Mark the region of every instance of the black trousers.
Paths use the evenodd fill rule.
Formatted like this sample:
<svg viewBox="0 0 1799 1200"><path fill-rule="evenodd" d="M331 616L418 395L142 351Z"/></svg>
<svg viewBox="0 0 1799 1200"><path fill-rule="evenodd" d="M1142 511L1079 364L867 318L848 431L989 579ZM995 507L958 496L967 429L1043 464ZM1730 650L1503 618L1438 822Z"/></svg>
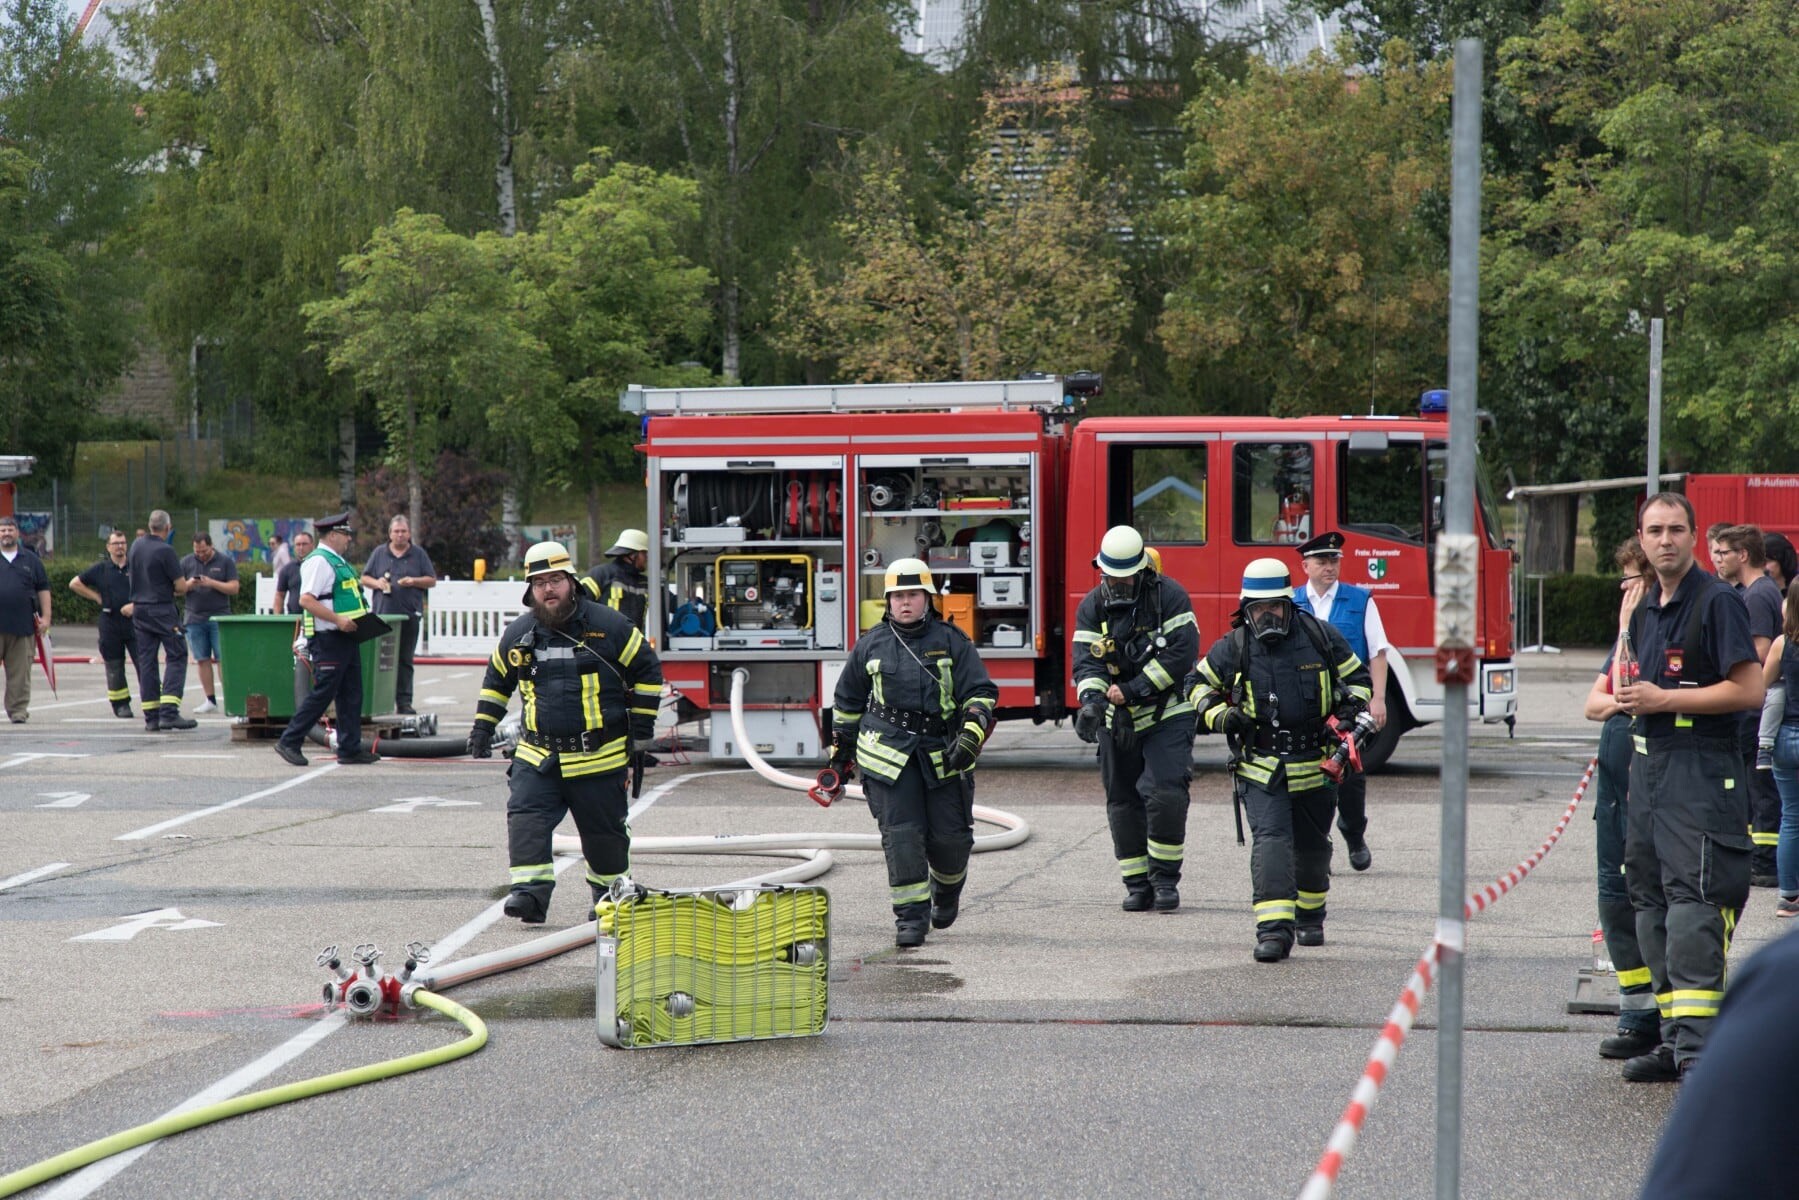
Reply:
<svg viewBox="0 0 1799 1200"><path fill-rule="evenodd" d="M1624 870L1627 838L1629 769L1633 754L1629 717L1618 713L1604 723L1599 742L1593 816L1596 824L1596 864L1598 912L1607 952L1615 970L1620 993L1619 1032L1650 1032L1659 1028L1659 1013L1649 972L1637 940L1635 909L1631 903Z"/></svg>
<svg viewBox="0 0 1799 1200"><path fill-rule="evenodd" d="M135 604L132 625L137 650L136 661L142 704L146 717L159 713L163 707L178 712L185 684L188 656L185 636L178 620L175 606L171 604ZM158 651L163 655L162 670L158 670Z"/></svg>
<svg viewBox="0 0 1799 1200"><path fill-rule="evenodd" d="M395 675L395 702L397 708L411 708L414 694L414 662L422 628L423 614L408 614L395 614L399 628L396 633L398 652Z"/></svg>
<svg viewBox="0 0 1799 1200"><path fill-rule="evenodd" d="M1325 920L1332 848L1330 834L1335 798L1333 785L1300 792L1289 792L1278 774L1270 788L1246 779L1238 781L1253 836L1251 855L1252 891L1258 937L1270 934L1290 937L1294 925L1321 926Z"/></svg>
<svg viewBox="0 0 1799 1200"><path fill-rule="evenodd" d="M1102 731L1098 745L1108 824L1120 870L1127 884L1143 885L1146 876L1173 884L1181 878L1188 807L1194 722L1190 711L1165 720L1138 735L1134 746L1119 748L1110 731Z"/></svg>
<svg viewBox="0 0 1799 1200"><path fill-rule="evenodd" d="M1748 832L1748 806L1742 762L1733 738L1702 738L1679 734L1649 743L1647 752L1634 753L1630 773L1625 873L1636 918L1638 940L1659 1002L1663 1043L1671 1046L1678 1064L1700 1054L1723 998L1729 940L1749 892L1753 844Z"/></svg>
<svg viewBox="0 0 1799 1200"><path fill-rule="evenodd" d="M132 676L136 676L138 656L135 630L131 619L109 613L102 613L99 618L99 650L104 665L108 700L114 703L130 700L129 678L126 673L126 661L129 657Z"/></svg>
<svg viewBox="0 0 1799 1200"><path fill-rule="evenodd" d="M869 809L879 825L890 885L890 901L896 913L929 903L934 886L939 895L960 894L974 842L972 777L968 772L944 782L929 782L915 754L892 783L865 772L863 786Z"/></svg>
<svg viewBox="0 0 1799 1200"><path fill-rule="evenodd" d="M530 893L546 912L555 883L552 861L553 832L565 815L573 814L587 864L587 880L597 896L629 869L628 801L625 770L564 778L557 757L551 756L537 769L516 760L508 768L509 789L507 821L511 891Z"/></svg>
<svg viewBox="0 0 1799 1200"><path fill-rule="evenodd" d="M1364 841L1368 822L1366 804L1367 780L1362 772L1347 773L1337 786L1337 826L1347 842L1352 844Z"/></svg>
<svg viewBox="0 0 1799 1200"><path fill-rule="evenodd" d="M362 748L361 717L363 686L360 646L348 635L330 629L319 629L311 639L312 687L281 736L282 743L296 750L301 748L308 733L334 702L336 707L337 755L340 759L353 755Z"/></svg>

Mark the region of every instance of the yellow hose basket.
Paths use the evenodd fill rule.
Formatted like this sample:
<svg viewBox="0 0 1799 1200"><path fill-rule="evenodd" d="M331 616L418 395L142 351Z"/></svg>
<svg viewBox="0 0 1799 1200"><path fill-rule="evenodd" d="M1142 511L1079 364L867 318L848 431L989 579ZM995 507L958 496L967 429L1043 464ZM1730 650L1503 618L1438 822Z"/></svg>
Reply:
<svg viewBox="0 0 1799 1200"><path fill-rule="evenodd" d="M824 1031L828 1018L829 898L823 887L768 887L648 892L599 906L596 1031L606 1046L633 1048L814 1036Z"/></svg>

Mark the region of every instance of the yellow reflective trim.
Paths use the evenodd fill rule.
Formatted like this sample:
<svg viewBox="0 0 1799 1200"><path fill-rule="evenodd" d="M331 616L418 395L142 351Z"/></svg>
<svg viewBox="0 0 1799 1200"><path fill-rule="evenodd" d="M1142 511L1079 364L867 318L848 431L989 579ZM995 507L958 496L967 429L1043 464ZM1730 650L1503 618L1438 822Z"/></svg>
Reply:
<svg viewBox="0 0 1799 1200"><path fill-rule="evenodd" d="M1310 892L1301 889L1297 894L1297 908L1305 910L1315 910L1324 906L1327 899L1327 892Z"/></svg>
<svg viewBox="0 0 1799 1200"><path fill-rule="evenodd" d="M1173 680L1167 671L1158 660L1153 659L1144 667L1143 674L1159 689L1165 689L1173 686Z"/></svg>
<svg viewBox="0 0 1799 1200"><path fill-rule="evenodd" d="M490 700L503 706L508 703L509 698L507 694L492 689L482 688L479 693L480 698Z"/></svg>
<svg viewBox="0 0 1799 1200"><path fill-rule="evenodd" d="M1184 844L1160 843L1150 839L1147 843L1149 857L1168 862L1181 862L1184 857Z"/></svg>
<svg viewBox="0 0 1799 1200"><path fill-rule="evenodd" d="M1078 645L1091 643L1099 641L1103 635L1096 631L1082 630L1077 629L1072 638L1072 643Z"/></svg>
<svg viewBox="0 0 1799 1200"><path fill-rule="evenodd" d="M928 872L930 879L946 886L954 886L962 883L966 877L966 870L951 875L941 874L932 867Z"/></svg>
<svg viewBox="0 0 1799 1200"><path fill-rule="evenodd" d="M1292 899L1276 899L1257 902L1253 905L1254 913L1258 921L1285 920L1294 920L1296 913L1296 901Z"/></svg>
<svg viewBox="0 0 1799 1200"><path fill-rule="evenodd" d="M1159 632L1167 633L1191 623L1197 627L1196 615L1189 610L1166 620L1160 628Z"/></svg>
<svg viewBox="0 0 1799 1200"><path fill-rule="evenodd" d="M510 867L510 875L512 882L532 882L553 880L555 874L553 864L546 863Z"/></svg>
<svg viewBox="0 0 1799 1200"><path fill-rule="evenodd" d="M633 628L624 650L619 657L620 664L628 667L644 644L644 639L637 630Z"/></svg>
<svg viewBox="0 0 1799 1200"><path fill-rule="evenodd" d="M525 728L535 730L537 726L536 686L532 680L520 680L521 719Z"/></svg>
<svg viewBox="0 0 1799 1200"><path fill-rule="evenodd" d="M1148 858L1140 856L1117 860L1122 874L1126 878L1147 874Z"/></svg>
<svg viewBox="0 0 1799 1200"><path fill-rule="evenodd" d="M1097 677L1089 677L1081 681L1077 686L1077 698L1086 692L1104 693L1107 687L1105 681Z"/></svg>
<svg viewBox="0 0 1799 1200"><path fill-rule="evenodd" d="M930 900L930 889L928 880L912 884L903 885L890 888L891 903L896 907L908 904L923 902Z"/></svg>
<svg viewBox="0 0 1799 1200"><path fill-rule="evenodd" d="M1753 831L1752 836L1753 843L1758 846L1776 846L1778 842L1778 831Z"/></svg>
<svg viewBox="0 0 1799 1200"><path fill-rule="evenodd" d="M1644 986L1651 983L1651 973L1647 967L1617 971L1617 984L1622 988Z"/></svg>
<svg viewBox="0 0 1799 1200"><path fill-rule="evenodd" d="M647 683L641 682L633 685L633 690L638 693L653 696L660 698L662 691L662 685L657 683Z"/></svg>

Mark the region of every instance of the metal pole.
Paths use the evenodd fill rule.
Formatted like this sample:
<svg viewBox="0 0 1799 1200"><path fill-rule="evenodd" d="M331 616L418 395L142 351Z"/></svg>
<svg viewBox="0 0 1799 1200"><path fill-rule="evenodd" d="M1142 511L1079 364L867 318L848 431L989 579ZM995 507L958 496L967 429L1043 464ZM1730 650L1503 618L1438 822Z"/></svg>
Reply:
<svg viewBox="0 0 1799 1200"><path fill-rule="evenodd" d="M1650 324L1650 344L1646 497L1655 495L1661 491L1660 451L1663 335L1664 323L1662 318L1653 318Z"/></svg>
<svg viewBox="0 0 1799 1200"><path fill-rule="evenodd" d="M1449 646L1470 643L1478 575L1473 573L1475 446L1477 412L1482 42L1463 38L1456 43L1453 106L1449 353L1450 421L1442 553L1460 549L1465 573L1458 584L1439 570L1439 672ZM1438 935L1440 967L1435 1179L1437 1200L1455 1200L1459 1195L1463 1043L1464 919L1468 753L1468 681L1461 674L1445 677ZM1458 586L1460 628L1452 630L1441 607L1446 586ZM1471 645L1463 661L1473 662Z"/></svg>

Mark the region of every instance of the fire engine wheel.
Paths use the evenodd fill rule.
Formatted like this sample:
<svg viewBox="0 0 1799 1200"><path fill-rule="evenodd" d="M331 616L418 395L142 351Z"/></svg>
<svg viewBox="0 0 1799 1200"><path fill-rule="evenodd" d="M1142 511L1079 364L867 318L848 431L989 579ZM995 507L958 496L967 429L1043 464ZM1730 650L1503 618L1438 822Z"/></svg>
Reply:
<svg viewBox="0 0 1799 1200"><path fill-rule="evenodd" d="M1388 721L1362 746L1361 756L1365 773L1375 773L1382 769L1395 749L1403 733L1415 726L1401 690L1390 678L1387 687L1387 701Z"/></svg>

